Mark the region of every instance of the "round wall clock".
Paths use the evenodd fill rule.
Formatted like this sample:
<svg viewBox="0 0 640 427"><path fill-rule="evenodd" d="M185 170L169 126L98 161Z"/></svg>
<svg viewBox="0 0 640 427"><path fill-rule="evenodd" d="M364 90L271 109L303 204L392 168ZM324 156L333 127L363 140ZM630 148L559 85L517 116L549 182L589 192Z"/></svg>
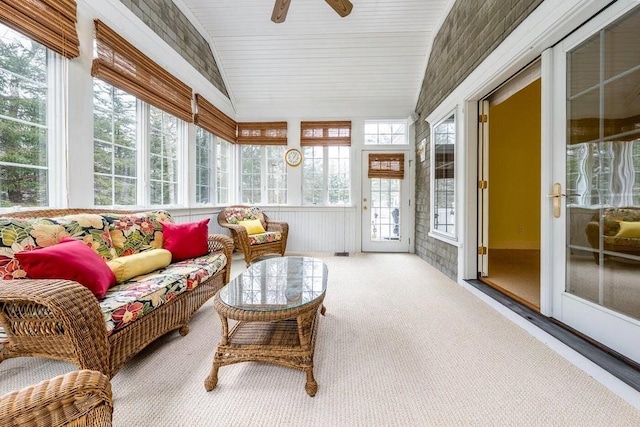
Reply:
<svg viewBox="0 0 640 427"><path fill-rule="evenodd" d="M285 154L285 160L287 164L293 167L299 166L302 161L302 155L301 151L295 148L294 148L287 150Z"/></svg>

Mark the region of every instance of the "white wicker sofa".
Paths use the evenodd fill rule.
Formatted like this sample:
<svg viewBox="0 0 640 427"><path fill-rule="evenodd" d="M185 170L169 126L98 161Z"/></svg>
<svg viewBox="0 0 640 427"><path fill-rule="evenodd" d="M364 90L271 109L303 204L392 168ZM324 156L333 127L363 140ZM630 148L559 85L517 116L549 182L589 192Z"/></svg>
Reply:
<svg viewBox="0 0 640 427"><path fill-rule="evenodd" d="M131 358L150 343L167 332L178 330L183 335L188 334L188 323L195 312L229 280L233 240L223 235L205 235L205 255L175 262L151 272L128 278L106 290L104 297L100 298L84 284L71 280L52 278L29 279L14 254L39 248L60 247L70 244L81 246L77 242L57 244L64 237L80 240L106 263L130 261L137 257L144 257L166 245L163 228L173 224L171 216L165 211L135 212L104 212L94 209L62 209L18 212L0 217L0 281L0 324L6 335L0 354L0 362L10 357L29 356L45 357L69 362L81 368L99 371L111 378ZM92 264L103 271L103 264ZM134 261L134 272L140 266Z"/></svg>

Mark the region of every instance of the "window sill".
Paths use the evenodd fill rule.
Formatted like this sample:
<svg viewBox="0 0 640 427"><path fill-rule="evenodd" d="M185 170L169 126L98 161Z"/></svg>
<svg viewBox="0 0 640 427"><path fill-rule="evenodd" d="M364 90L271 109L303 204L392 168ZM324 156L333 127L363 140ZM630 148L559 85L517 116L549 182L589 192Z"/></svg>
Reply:
<svg viewBox="0 0 640 427"><path fill-rule="evenodd" d="M429 237L436 239L456 247L461 247L462 243L455 237L450 236L431 231L428 234Z"/></svg>

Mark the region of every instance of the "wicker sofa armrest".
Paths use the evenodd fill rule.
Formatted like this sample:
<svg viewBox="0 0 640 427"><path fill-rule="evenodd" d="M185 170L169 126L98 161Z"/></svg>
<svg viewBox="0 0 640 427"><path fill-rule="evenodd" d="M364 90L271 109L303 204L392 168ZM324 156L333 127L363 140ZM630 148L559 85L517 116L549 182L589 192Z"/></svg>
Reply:
<svg viewBox="0 0 640 427"><path fill-rule="evenodd" d="M209 251L211 253L222 251L227 259L227 264L225 272L225 277L224 284L228 283L230 279L230 273L232 260L232 256L234 248L234 244L233 239L228 236L223 235L219 234L211 234L208 239Z"/></svg>
<svg viewBox="0 0 640 427"><path fill-rule="evenodd" d="M111 426L113 407L111 386L108 378L100 372L88 370L79 370L55 377L17 391L12 392L0 397L0 426L63 426L67 425L80 426Z"/></svg>
<svg viewBox="0 0 640 427"><path fill-rule="evenodd" d="M69 362L81 368L99 371L110 377L109 346L105 322L97 300L90 290L74 281L53 279L45 280L19 279L19 280L0 281L0 324L4 329L8 339L0 353L0 361L15 354L22 356L48 357Z"/></svg>

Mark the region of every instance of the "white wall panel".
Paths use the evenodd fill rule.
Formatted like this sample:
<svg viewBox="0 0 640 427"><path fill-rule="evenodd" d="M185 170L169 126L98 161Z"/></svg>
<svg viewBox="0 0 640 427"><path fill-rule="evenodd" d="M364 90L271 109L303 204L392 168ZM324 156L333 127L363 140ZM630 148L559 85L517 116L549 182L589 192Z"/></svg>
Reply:
<svg viewBox="0 0 640 427"><path fill-rule="evenodd" d="M354 252L357 246L356 241L356 207L343 207L265 207L264 212L273 220L284 221L289 224L289 234L286 252ZM197 221L207 218L212 218L209 224L211 233L219 233L228 235L228 230L221 228L217 223L218 207L208 209L186 210L171 211L175 221L179 223Z"/></svg>

